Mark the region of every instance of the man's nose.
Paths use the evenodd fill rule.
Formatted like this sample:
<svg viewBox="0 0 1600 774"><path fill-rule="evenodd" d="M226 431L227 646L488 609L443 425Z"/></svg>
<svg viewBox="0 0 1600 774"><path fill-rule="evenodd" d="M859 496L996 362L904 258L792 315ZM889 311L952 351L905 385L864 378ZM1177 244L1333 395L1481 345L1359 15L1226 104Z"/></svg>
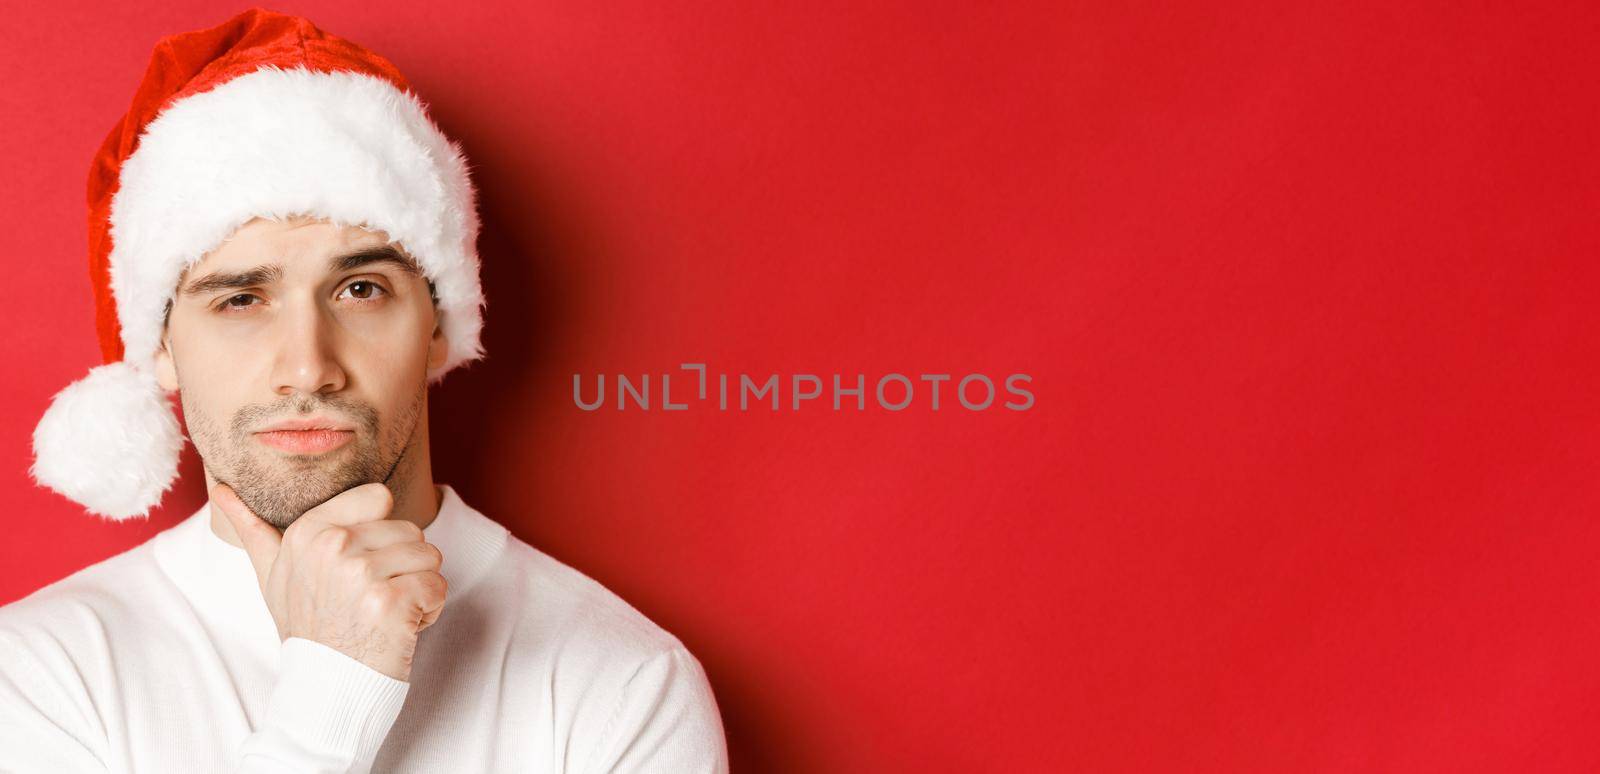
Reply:
<svg viewBox="0 0 1600 774"><path fill-rule="evenodd" d="M344 388L346 376L338 359L337 338L340 334L338 325L320 305L305 299L285 302L286 307L276 321L280 324L278 351L272 376L274 391L287 395L297 391L309 394L336 392Z"/></svg>

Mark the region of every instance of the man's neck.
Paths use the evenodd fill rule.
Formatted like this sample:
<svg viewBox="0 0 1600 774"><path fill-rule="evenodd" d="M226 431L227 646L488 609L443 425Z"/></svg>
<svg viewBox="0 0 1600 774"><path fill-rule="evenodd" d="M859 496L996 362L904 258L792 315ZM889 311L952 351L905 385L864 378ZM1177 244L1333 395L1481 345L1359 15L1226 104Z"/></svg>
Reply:
<svg viewBox="0 0 1600 774"><path fill-rule="evenodd" d="M444 497L442 487L437 486L429 478L409 487L403 492L396 490L393 509L387 518L412 522L425 529L436 519ZM225 542L239 548L244 548L232 525L217 507L208 505L212 532ZM208 476L208 486L213 485Z"/></svg>

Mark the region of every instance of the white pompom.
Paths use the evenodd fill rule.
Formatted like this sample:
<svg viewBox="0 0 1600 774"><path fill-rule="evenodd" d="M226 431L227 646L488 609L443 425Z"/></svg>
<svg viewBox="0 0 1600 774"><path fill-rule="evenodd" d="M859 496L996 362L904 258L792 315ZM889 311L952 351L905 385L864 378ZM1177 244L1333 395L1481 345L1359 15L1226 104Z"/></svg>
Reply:
<svg viewBox="0 0 1600 774"><path fill-rule="evenodd" d="M90 512L118 521L148 514L174 482L184 440L169 400L153 375L123 361L99 366L55 395L32 436L35 460L29 472L37 482L84 506Z"/></svg>

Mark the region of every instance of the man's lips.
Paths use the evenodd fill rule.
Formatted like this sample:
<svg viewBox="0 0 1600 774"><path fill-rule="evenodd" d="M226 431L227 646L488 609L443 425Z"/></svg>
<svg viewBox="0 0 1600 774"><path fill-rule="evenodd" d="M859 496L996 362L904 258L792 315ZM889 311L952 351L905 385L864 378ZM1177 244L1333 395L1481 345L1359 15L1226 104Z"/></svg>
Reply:
<svg viewBox="0 0 1600 774"><path fill-rule="evenodd" d="M256 433L255 437L265 444L282 451L298 454L318 454L336 449L350 442L354 436L354 430L313 429L311 430L278 430Z"/></svg>

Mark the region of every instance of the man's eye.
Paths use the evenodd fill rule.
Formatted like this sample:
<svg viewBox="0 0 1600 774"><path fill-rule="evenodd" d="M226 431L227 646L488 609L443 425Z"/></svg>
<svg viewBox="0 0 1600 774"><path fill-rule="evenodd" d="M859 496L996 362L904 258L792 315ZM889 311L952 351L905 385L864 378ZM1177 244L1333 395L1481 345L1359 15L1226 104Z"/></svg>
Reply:
<svg viewBox="0 0 1600 774"><path fill-rule="evenodd" d="M385 289L375 283L368 281L356 281L347 286L341 293L342 298L347 292L355 299L363 301L372 300L388 292Z"/></svg>
<svg viewBox="0 0 1600 774"><path fill-rule="evenodd" d="M241 309L255 305L247 303L235 303L243 300L256 299L257 297L252 294L237 294L226 299L217 307L219 311L226 312L235 309Z"/></svg>

